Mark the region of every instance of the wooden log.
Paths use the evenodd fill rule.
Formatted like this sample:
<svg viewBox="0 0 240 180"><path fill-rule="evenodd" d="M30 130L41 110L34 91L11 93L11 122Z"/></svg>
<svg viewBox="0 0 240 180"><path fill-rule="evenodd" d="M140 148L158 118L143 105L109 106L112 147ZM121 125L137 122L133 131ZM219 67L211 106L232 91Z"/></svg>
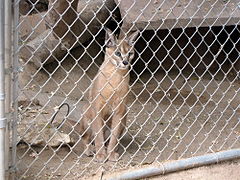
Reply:
<svg viewBox="0 0 240 180"><path fill-rule="evenodd" d="M43 12L47 10L48 4L48 0L20 0L19 3L19 11L20 15L26 15L35 14L39 12Z"/></svg>
<svg viewBox="0 0 240 180"><path fill-rule="evenodd" d="M37 68L41 67L43 63L48 62L48 63L53 61L54 59L54 57L56 57L61 54L61 46L60 42L53 34L50 29L48 29L41 34L31 41L30 41L25 45L21 48L19 57L25 62L29 62L33 63L36 67Z"/></svg>
<svg viewBox="0 0 240 180"><path fill-rule="evenodd" d="M97 35L100 30L105 24L110 16L110 11L112 11L116 5L113 0L101 1L103 0L95 0L91 1L85 0L75 0L71 1L65 0L49 0L49 11L46 17L46 24L49 29L31 41L26 44L22 49L20 53L21 58L25 61L29 61L29 57L31 62L35 64L37 68L41 67L43 63L47 63L51 62L55 59L61 58L69 50L76 47L92 38Z"/></svg>
<svg viewBox="0 0 240 180"><path fill-rule="evenodd" d="M108 19L111 11L115 8L116 4L115 4L114 0L108 0L104 1L100 0L74 0L69 2L69 0L49 0L49 8L50 10L47 16L46 20L49 28L53 29L55 37L59 38L71 47L77 40L79 43L83 43L90 39L94 35L98 32Z"/></svg>

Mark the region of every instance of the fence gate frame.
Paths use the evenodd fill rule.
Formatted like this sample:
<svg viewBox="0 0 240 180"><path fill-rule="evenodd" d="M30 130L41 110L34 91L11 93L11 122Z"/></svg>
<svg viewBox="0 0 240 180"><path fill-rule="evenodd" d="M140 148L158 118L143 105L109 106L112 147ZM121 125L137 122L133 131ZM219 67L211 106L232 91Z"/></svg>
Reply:
<svg viewBox="0 0 240 180"><path fill-rule="evenodd" d="M19 34L18 30L19 22L19 4L20 0L14 0L14 2L7 0L0 0L0 180L11 178L13 179L17 178L15 174L17 170L17 133L15 129L18 125L18 90L19 86L17 77L21 70L19 66L19 54L17 53L19 50ZM105 179L136 179L149 177L187 169L221 162L240 158L240 146L239 148L197 156L184 159L176 160L169 162L159 162L158 165L148 165L132 170L121 170L115 174L104 174L102 178ZM240 122L240 117L237 118ZM237 108L240 108L239 104ZM240 3L239 5L238 4L240 10Z"/></svg>

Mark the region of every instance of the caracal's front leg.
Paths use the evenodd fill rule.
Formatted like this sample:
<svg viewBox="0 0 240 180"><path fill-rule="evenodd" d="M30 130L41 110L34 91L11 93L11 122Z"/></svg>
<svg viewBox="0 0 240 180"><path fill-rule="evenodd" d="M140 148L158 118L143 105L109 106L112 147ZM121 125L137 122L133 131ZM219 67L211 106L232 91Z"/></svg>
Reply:
<svg viewBox="0 0 240 180"><path fill-rule="evenodd" d="M103 162L105 161L107 156L106 153L106 149L104 143L105 145L104 136L104 124L103 119L100 114L102 114L101 113L96 116L92 118L94 118L92 124L92 130L94 134L95 149L96 151L95 160L98 162Z"/></svg>
<svg viewBox="0 0 240 180"><path fill-rule="evenodd" d="M120 105L120 110L116 111L114 114L112 118L111 130L110 139L108 146L107 151L109 157L108 158L109 161L118 161L119 157L119 154L115 151L117 151L118 144L119 142L119 138L120 138L123 131L126 125L126 114L125 105Z"/></svg>

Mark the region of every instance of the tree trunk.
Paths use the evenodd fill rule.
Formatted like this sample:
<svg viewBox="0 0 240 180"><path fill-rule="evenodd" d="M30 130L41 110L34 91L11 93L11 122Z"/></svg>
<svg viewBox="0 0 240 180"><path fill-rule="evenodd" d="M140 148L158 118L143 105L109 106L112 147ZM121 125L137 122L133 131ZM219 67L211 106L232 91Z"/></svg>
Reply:
<svg viewBox="0 0 240 180"><path fill-rule="evenodd" d="M46 24L49 29L44 32L40 35L31 41L26 44L22 49L20 54L21 58L25 61L29 61L29 58L31 58L30 62L33 62L38 68L42 66L42 63L48 63L63 56L71 49L80 45L81 44L98 35L98 32L102 29L109 18L110 12L114 9L116 5L113 0L90 0L49 0L49 11L46 17Z"/></svg>

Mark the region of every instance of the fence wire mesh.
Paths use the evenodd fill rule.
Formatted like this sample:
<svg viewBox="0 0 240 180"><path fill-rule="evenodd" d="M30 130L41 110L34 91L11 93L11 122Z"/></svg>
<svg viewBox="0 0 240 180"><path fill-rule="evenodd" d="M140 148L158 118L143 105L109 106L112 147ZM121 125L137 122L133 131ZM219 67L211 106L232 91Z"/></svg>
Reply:
<svg viewBox="0 0 240 180"><path fill-rule="evenodd" d="M159 0L120 0L95 1L79 0L15 0L13 5L15 16L14 36L16 43L14 52L15 60L19 62L18 74L15 78L13 97L16 111L14 120L12 144L13 150L12 164L16 169L16 179L72 179L89 178L98 173L118 170L151 163L184 158L240 147L239 103L240 97L239 69L240 33L239 27L240 19L240 5L238 1L212 0L198 1L188 0L173 0L169 1Z"/></svg>

